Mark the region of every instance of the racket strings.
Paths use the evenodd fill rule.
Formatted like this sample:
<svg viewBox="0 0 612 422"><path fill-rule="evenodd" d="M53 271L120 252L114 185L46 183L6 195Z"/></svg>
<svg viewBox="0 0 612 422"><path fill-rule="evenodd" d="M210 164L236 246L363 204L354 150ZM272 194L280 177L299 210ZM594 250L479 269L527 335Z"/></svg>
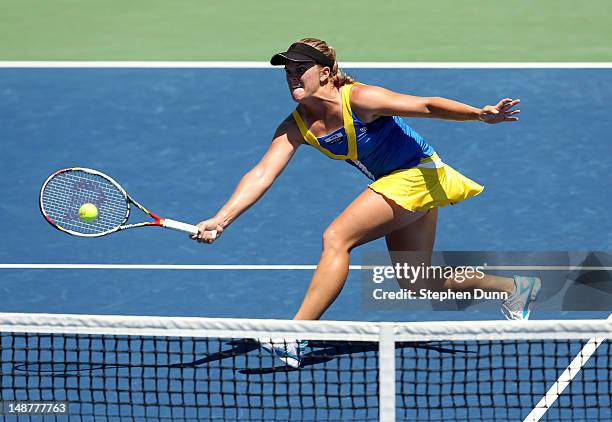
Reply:
<svg viewBox="0 0 612 422"><path fill-rule="evenodd" d="M80 170L70 170L56 175L47 183L43 190L41 206L54 223L64 229L82 234L96 234L114 230L127 220L129 208L125 197L122 191L110 181L102 176ZM79 216L79 208L86 203L94 204L98 209L98 217L90 222L82 220Z"/></svg>

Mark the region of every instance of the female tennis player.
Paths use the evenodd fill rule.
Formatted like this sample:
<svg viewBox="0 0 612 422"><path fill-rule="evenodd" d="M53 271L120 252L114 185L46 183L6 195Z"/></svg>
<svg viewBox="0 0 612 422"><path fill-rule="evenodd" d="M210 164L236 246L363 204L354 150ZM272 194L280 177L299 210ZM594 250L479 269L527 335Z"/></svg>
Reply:
<svg viewBox="0 0 612 422"><path fill-rule="evenodd" d="M284 65L289 92L298 106L278 127L268 150L258 164L244 175L231 197L215 216L198 224L200 231L193 239L208 243L215 241L211 232L217 229L217 237L268 190L301 145L308 144L333 159L346 161L373 181L331 224L324 233L321 257L302 304L294 318L301 320L318 319L337 297L344 285L349 269L349 253L357 246L385 236L388 251L433 251L438 208L451 204L456 204L480 193L484 188L443 162L432 147L405 122L404 118L434 118L461 121L477 121L492 124L517 121L519 99L504 98L496 104L478 108L445 98L404 95L376 86L359 84L339 70L335 50L324 41L313 38L304 38L291 45L288 50L274 55L270 61L271 65ZM509 297L501 306L508 319L528 319L531 301L535 299L541 282L536 277L517 277L511 278L488 276L482 279L463 280L459 283L452 277L442 281L442 288L459 289L483 289L508 293Z"/></svg>

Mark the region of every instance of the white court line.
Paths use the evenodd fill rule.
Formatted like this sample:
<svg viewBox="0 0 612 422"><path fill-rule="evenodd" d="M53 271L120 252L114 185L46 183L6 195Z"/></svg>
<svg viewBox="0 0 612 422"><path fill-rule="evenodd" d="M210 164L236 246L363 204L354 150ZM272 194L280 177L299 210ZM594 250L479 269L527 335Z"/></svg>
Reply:
<svg viewBox="0 0 612 422"><path fill-rule="evenodd" d="M565 270L570 271L582 270L593 271L612 271L612 267L600 266L602 267L594 266L490 266L485 264L483 267L483 270L513 270L520 271L524 270L533 271L561 271Z"/></svg>
<svg viewBox="0 0 612 422"><path fill-rule="evenodd" d="M0 68L154 68L217 68L222 69L241 68L246 69L275 68L267 62L257 61L0 61ZM612 62L339 62L340 67L347 68L405 69L612 69Z"/></svg>
<svg viewBox="0 0 612 422"><path fill-rule="evenodd" d="M0 269L97 269L120 270L312 270L316 269L316 265L199 265L177 264L0 264ZM361 266L351 266L351 269L361 269Z"/></svg>
<svg viewBox="0 0 612 422"><path fill-rule="evenodd" d="M244 265L223 265L157 264L78 264L59 263L57 264L39 263L0 263L0 269L82 269L135 270L312 270L316 269L317 265L261 265L257 264L253 265L248 264ZM612 271L612 267L582 266L486 266L482 269L489 270L513 270L522 271L526 270L551 271L557 271L561 270L572 271L578 270L593 271ZM350 265L349 270L369 270L382 267L381 266Z"/></svg>
<svg viewBox="0 0 612 422"><path fill-rule="evenodd" d="M546 394L524 420L524 422L536 422L540 420L563 392L573 379L580 371L597 349L606 339L605 337L594 337L589 339L578 354L574 358L570 364L560 376L556 382L550 387ZM612 321L612 313L607 319Z"/></svg>

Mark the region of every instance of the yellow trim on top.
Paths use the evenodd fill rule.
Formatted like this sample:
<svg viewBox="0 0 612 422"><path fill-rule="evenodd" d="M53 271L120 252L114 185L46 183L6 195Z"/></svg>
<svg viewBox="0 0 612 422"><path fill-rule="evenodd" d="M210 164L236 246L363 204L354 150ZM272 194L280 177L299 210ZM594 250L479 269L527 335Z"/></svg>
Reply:
<svg viewBox="0 0 612 422"><path fill-rule="evenodd" d="M343 160L357 160L357 145L356 136L350 103L349 95L352 84L341 87L342 109L343 112L344 126L348 139L348 150L346 155L342 154L335 154L322 147L317 138L306 126L297 109L293 110L292 115L304 139L307 143L320 151L332 159Z"/></svg>
<svg viewBox="0 0 612 422"><path fill-rule="evenodd" d="M353 84L341 86L342 102L344 125L345 129L348 139L348 151L347 158L353 160L357 160L357 144L356 135L350 102L350 91L353 85Z"/></svg>
<svg viewBox="0 0 612 422"><path fill-rule="evenodd" d="M298 127L303 137L308 144L320 150L325 153L330 152L322 149L318 140L308 129L305 124L298 111L297 108L292 112L292 115L297 124Z"/></svg>

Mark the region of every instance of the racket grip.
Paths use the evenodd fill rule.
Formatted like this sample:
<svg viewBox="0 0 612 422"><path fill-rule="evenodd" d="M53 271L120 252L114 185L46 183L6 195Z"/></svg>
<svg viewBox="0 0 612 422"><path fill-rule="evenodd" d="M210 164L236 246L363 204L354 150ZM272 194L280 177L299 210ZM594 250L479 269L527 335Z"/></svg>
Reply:
<svg viewBox="0 0 612 422"><path fill-rule="evenodd" d="M199 230L197 226L192 225L169 219L164 219L162 225L167 228L188 233L193 234L197 234Z"/></svg>
<svg viewBox="0 0 612 422"><path fill-rule="evenodd" d="M167 228L188 233L195 235L199 231L198 227L190 224L180 222L175 220L169 219L164 219L162 225ZM217 230L211 230L212 238L215 239L217 235Z"/></svg>

